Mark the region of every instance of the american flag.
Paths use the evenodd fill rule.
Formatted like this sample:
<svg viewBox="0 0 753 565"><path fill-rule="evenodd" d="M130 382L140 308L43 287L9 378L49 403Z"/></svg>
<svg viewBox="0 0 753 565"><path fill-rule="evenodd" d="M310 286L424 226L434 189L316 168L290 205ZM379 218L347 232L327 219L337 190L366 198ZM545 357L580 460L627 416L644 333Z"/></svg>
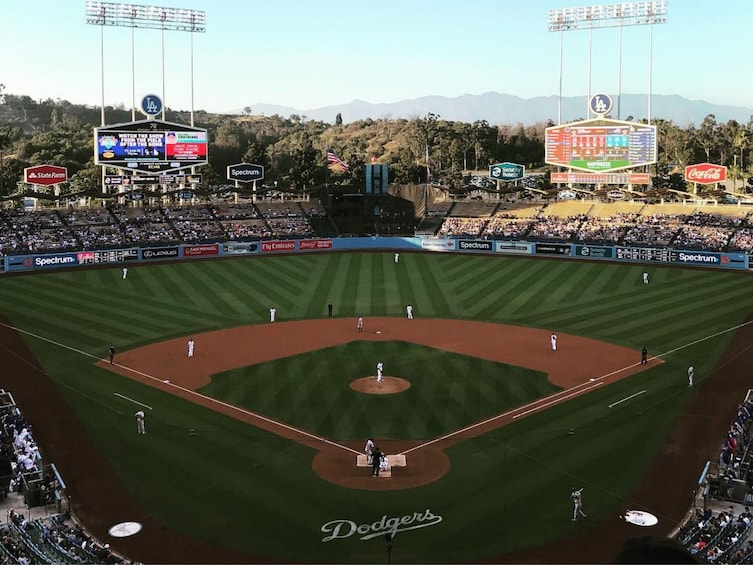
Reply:
<svg viewBox="0 0 753 565"><path fill-rule="evenodd" d="M338 157L331 148L327 147L326 154L328 163L337 165L342 170L349 173L349 168L347 164Z"/></svg>

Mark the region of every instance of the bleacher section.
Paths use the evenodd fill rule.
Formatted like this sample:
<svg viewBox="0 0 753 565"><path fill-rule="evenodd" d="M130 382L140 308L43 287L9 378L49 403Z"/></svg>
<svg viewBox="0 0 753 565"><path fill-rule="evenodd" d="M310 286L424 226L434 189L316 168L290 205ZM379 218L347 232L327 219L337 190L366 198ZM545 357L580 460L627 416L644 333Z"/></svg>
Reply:
<svg viewBox="0 0 753 565"><path fill-rule="evenodd" d="M419 236L478 237L497 239L516 239L654 246L721 251L753 251L753 218L747 208L736 206L701 206L677 204L649 204L626 202L607 203L587 200L561 201L525 201L510 199L486 201L482 200L434 202L414 233ZM0 208L0 252L7 254L39 253L125 246L212 242L254 239L299 237L336 237L340 235L319 201L249 201L236 204L217 198L209 203L174 207L151 206L80 208L27 211Z"/></svg>

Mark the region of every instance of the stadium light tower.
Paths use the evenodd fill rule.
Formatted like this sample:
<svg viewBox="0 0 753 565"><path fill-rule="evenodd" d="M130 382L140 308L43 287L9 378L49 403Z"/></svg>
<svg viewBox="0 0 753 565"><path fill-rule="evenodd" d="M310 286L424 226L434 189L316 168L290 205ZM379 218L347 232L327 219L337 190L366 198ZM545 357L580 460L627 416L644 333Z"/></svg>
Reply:
<svg viewBox="0 0 753 565"><path fill-rule="evenodd" d="M564 31L587 29L589 33L588 56L588 88L587 105L591 95L591 49L592 29L618 26L618 68L617 119L620 119L621 73L622 53L622 26L649 25L649 45L648 68L649 79L648 106L648 123L651 119L652 64L653 24L667 23L667 0L647 0L641 1L565 8L550 10L548 14L548 31L560 33L559 91L558 114L558 125L561 124L562 101L563 43L562 35Z"/></svg>
<svg viewBox="0 0 753 565"><path fill-rule="evenodd" d="M190 33L190 85L191 107L191 126L194 124L193 42L193 33L206 31L206 12L188 9L128 4L89 0L86 4L86 24L100 25L101 85L102 104L101 117L102 125L105 125L104 107L105 101L104 68L104 27L109 26L127 27L131 29L132 108L132 120L135 121L135 28L157 29L161 31L162 87L162 119L165 120L165 48L164 35L165 31L184 31Z"/></svg>

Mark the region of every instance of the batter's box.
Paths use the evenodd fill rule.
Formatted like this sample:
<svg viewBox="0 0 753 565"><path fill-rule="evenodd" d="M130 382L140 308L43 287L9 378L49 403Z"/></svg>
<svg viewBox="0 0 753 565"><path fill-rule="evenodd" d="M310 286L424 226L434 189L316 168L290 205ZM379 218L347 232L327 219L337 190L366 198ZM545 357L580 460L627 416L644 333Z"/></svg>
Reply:
<svg viewBox="0 0 753 565"><path fill-rule="evenodd" d="M395 466L402 467L406 467L406 459L404 454L398 454L396 455L387 455L387 459L390 467ZM371 465L367 463L367 457L364 453L357 456L357 467L371 467Z"/></svg>

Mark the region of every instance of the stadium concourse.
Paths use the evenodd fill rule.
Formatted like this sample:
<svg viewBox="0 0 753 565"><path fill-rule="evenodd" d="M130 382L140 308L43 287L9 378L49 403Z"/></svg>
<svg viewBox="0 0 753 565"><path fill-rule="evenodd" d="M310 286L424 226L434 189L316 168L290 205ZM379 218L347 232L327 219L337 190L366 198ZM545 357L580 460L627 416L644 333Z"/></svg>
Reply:
<svg viewBox="0 0 753 565"><path fill-rule="evenodd" d="M748 209L737 205L698 206L693 204L649 204L629 202L601 202L596 200L548 201L507 196L504 200L495 198L467 201L451 200L435 201L416 228L416 236L467 237L501 240L510 239L533 241L642 246L661 246L691 250L750 252L753 248L753 219ZM0 252L7 255L100 249L137 245L241 241L295 237L330 237L338 231L317 199L280 201L260 200L229 204L218 198L194 205L178 206L133 204L124 206L109 202L98 207L78 208L44 208L25 210L6 206L0 210Z"/></svg>

